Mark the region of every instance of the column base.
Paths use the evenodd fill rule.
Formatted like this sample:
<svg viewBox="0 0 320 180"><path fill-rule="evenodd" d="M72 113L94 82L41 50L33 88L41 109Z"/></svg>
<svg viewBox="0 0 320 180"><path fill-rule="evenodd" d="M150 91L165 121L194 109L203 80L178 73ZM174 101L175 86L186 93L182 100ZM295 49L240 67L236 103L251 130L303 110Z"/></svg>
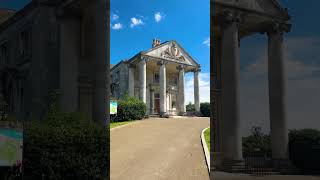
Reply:
<svg viewBox="0 0 320 180"><path fill-rule="evenodd" d="M159 118L169 118L169 114L166 112L160 112L159 116L161 117Z"/></svg>
<svg viewBox="0 0 320 180"><path fill-rule="evenodd" d="M213 162L210 168L212 169L216 169L222 171L232 173L245 173L245 161L243 160L236 160L228 159L224 158L223 153L221 152L214 152L213 155Z"/></svg>
<svg viewBox="0 0 320 180"><path fill-rule="evenodd" d="M179 114L177 115L182 116L186 116L186 112L179 112Z"/></svg>

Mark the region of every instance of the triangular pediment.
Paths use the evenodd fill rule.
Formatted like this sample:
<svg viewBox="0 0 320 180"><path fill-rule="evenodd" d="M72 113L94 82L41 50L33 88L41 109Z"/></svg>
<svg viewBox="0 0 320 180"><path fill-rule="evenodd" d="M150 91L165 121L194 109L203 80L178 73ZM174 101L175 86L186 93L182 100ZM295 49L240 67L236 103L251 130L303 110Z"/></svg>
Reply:
<svg viewBox="0 0 320 180"><path fill-rule="evenodd" d="M258 13L265 14L269 16L272 16L282 18L286 18L287 14L287 12L282 8L277 0L213 0L215 3L222 4L233 7L245 10L253 11Z"/></svg>
<svg viewBox="0 0 320 180"><path fill-rule="evenodd" d="M157 58L159 58L171 61L176 61L177 63L181 63L193 66L200 66L176 41L169 41L165 43L164 43L149 50L142 53L145 55Z"/></svg>

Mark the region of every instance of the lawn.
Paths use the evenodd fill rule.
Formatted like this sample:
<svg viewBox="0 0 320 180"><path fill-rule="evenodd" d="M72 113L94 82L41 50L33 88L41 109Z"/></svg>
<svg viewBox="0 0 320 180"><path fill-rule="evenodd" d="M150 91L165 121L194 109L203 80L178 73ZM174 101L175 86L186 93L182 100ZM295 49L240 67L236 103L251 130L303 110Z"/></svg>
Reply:
<svg viewBox="0 0 320 180"><path fill-rule="evenodd" d="M134 121L126 121L124 122L111 122L110 125L110 129L123 125L133 122Z"/></svg>
<svg viewBox="0 0 320 180"><path fill-rule="evenodd" d="M205 130L204 134L205 140L207 144L209 151L210 153L210 128L209 128Z"/></svg>

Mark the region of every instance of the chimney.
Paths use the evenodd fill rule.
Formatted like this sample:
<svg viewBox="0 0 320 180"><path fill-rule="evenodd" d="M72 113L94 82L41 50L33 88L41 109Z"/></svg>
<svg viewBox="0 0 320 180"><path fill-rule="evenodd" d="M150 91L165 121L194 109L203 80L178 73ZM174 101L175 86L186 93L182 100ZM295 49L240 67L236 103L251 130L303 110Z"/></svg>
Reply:
<svg viewBox="0 0 320 180"><path fill-rule="evenodd" d="M160 45L160 40L158 39L153 39L152 45L152 49L153 48L157 46Z"/></svg>

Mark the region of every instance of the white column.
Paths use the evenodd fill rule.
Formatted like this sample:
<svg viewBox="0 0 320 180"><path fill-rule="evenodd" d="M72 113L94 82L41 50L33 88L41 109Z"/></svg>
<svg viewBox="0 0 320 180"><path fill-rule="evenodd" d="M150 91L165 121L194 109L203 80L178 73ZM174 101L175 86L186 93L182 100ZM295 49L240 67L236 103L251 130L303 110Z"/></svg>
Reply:
<svg viewBox="0 0 320 180"><path fill-rule="evenodd" d="M270 119L271 140L272 150L272 159L288 159L288 133L286 119L286 105L285 101L286 93L286 80L284 68L284 53L283 34L279 31L276 30L268 33L268 70L269 92L269 97Z"/></svg>
<svg viewBox="0 0 320 180"><path fill-rule="evenodd" d="M146 100L146 58L145 60L144 58L140 60L139 64L139 68L140 90L140 98L144 103L148 102Z"/></svg>
<svg viewBox="0 0 320 180"><path fill-rule="evenodd" d="M167 113L167 103L166 86L166 63L162 61L160 63L159 61L160 69L159 73L160 79L160 114L162 115Z"/></svg>
<svg viewBox="0 0 320 180"><path fill-rule="evenodd" d="M222 68L222 77L223 81L222 86L222 126L222 147L223 157L230 160L242 160L242 138L240 132L241 127L240 126L239 101L240 101L239 94L239 76L240 74L239 49L238 24L234 19L224 25L222 37L222 54L221 58Z"/></svg>
<svg viewBox="0 0 320 180"><path fill-rule="evenodd" d="M179 107L181 108L179 108L181 116L182 115L184 115L186 111L185 105L184 88L184 77L185 73L183 65L179 65L181 66L178 66L179 74L179 84L178 86L179 90L178 88L179 96L178 94L179 98Z"/></svg>
<svg viewBox="0 0 320 180"><path fill-rule="evenodd" d="M152 88L150 91L150 114L154 114L154 91Z"/></svg>
<svg viewBox="0 0 320 180"><path fill-rule="evenodd" d="M109 122L109 116L106 115L109 114L110 86L110 71L109 54L110 56L109 47L109 37L107 36L109 33L109 23L107 23L107 19L109 16L109 12L107 6L107 0L97 0L95 3L95 30L96 28L95 35L95 49L94 70L94 87L93 110L93 120L98 123L102 122L105 127Z"/></svg>
<svg viewBox="0 0 320 180"><path fill-rule="evenodd" d="M132 97L134 96L134 88L135 84L133 83L135 83L134 72L135 68L134 70L134 65L129 64L128 70L129 68L128 79L128 95Z"/></svg>
<svg viewBox="0 0 320 180"><path fill-rule="evenodd" d="M194 73L194 98L195 110L196 112L200 112L200 106L199 91L199 70L195 70Z"/></svg>

